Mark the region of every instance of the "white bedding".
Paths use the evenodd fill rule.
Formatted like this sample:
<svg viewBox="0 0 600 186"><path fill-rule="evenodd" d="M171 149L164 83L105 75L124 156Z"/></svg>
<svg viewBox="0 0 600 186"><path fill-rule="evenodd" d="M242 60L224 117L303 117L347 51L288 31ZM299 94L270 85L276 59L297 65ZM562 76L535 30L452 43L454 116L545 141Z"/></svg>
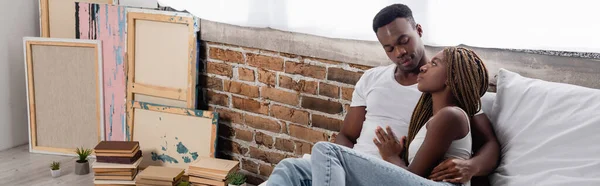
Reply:
<svg viewBox="0 0 600 186"><path fill-rule="evenodd" d="M502 161L495 174L491 176L492 185L498 186L503 185L571 185L575 186L586 185L600 185L600 90L587 88L566 84L555 83L534 79L526 78L502 68L499 73L497 96L492 109L492 120L497 137L501 144Z"/></svg>

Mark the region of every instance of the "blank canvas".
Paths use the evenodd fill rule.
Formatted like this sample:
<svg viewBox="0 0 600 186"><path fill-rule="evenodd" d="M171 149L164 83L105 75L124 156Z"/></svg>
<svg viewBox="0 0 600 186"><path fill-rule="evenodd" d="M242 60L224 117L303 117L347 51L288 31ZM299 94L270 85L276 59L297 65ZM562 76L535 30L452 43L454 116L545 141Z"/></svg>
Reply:
<svg viewBox="0 0 600 186"><path fill-rule="evenodd" d="M66 154L74 154L74 149L78 147L93 148L103 139L102 90L102 73L98 72L101 65L100 42L87 40L73 40L38 38L25 38L26 71L27 75L30 131L30 146L32 151L61 153Z"/></svg>
<svg viewBox="0 0 600 186"><path fill-rule="evenodd" d="M186 168L199 157L214 157L215 152L218 116L215 112L179 108L139 102L135 102L133 112L134 131L133 136L133 141L139 141L141 150L144 158L140 167L144 168L150 165L173 167L188 169Z"/></svg>
<svg viewBox="0 0 600 186"><path fill-rule="evenodd" d="M129 8L127 14L127 42L128 46L127 87L127 115L128 115L126 136L133 135L131 118L132 112L130 104L134 101L142 101L178 107L195 108L196 104L196 75L198 61L197 56L197 22L191 14L184 13L137 9Z"/></svg>

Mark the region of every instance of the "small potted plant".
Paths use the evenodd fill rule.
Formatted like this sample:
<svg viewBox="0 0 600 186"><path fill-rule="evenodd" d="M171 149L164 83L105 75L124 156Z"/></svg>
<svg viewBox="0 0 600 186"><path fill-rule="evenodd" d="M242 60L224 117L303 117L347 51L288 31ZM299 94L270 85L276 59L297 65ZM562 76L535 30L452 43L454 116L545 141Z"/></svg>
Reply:
<svg viewBox="0 0 600 186"><path fill-rule="evenodd" d="M89 163L87 159L88 157L92 152L92 150L90 149L78 148L77 147L76 152L79 158L76 162L75 170L75 174L80 175L84 175L89 174Z"/></svg>
<svg viewBox="0 0 600 186"><path fill-rule="evenodd" d="M234 173L230 173L227 177L228 186L246 186L246 178L244 174L237 172L232 172Z"/></svg>
<svg viewBox="0 0 600 186"><path fill-rule="evenodd" d="M59 177L61 173L60 164L60 162L53 161L50 166L51 170L51 174L53 178Z"/></svg>

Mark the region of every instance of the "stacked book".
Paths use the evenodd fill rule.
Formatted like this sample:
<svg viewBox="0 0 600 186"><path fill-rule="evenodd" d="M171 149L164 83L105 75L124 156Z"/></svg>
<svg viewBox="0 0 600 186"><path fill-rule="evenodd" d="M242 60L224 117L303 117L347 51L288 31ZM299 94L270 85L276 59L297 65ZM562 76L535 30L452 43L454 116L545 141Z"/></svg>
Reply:
<svg viewBox="0 0 600 186"><path fill-rule="evenodd" d="M220 159L205 157L199 157L197 161L196 161L190 165L188 171L189 177L189 181L195 185L227 186L228 185L226 180L228 175L233 172L239 170L239 162L235 161Z"/></svg>
<svg viewBox="0 0 600 186"><path fill-rule="evenodd" d="M94 149L96 156L96 161L91 165L94 173L94 183L97 185L136 185L134 180L138 172L138 168L142 160L141 155L142 152L139 149L139 143L134 141L101 141Z"/></svg>
<svg viewBox="0 0 600 186"><path fill-rule="evenodd" d="M164 167L154 166L149 166L139 173L135 181L137 186L175 186L179 184L182 180L185 170L181 168Z"/></svg>
<svg viewBox="0 0 600 186"><path fill-rule="evenodd" d="M142 157L142 153L139 146L139 142L135 141L101 141L94 149L96 156L98 162L108 163L125 164L131 164L135 162Z"/></svg>

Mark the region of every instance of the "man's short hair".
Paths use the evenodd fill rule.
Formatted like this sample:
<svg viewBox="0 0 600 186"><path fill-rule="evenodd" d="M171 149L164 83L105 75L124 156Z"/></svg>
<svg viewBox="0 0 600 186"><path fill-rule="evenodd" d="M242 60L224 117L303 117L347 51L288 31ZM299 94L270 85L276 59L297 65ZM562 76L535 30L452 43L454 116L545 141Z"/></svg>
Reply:
<svg viewBox="0 0 600 186"><path fill-rule="evenodd" d="M413 17L411 9L407 6L403 4L393 4L384 8L377 13L373 20L373 29L375 33L377 32L378 28L382 27L390 23L396 19L399 18L403 18L407 19L414 27L416 25L415 21Z"/></svg>

